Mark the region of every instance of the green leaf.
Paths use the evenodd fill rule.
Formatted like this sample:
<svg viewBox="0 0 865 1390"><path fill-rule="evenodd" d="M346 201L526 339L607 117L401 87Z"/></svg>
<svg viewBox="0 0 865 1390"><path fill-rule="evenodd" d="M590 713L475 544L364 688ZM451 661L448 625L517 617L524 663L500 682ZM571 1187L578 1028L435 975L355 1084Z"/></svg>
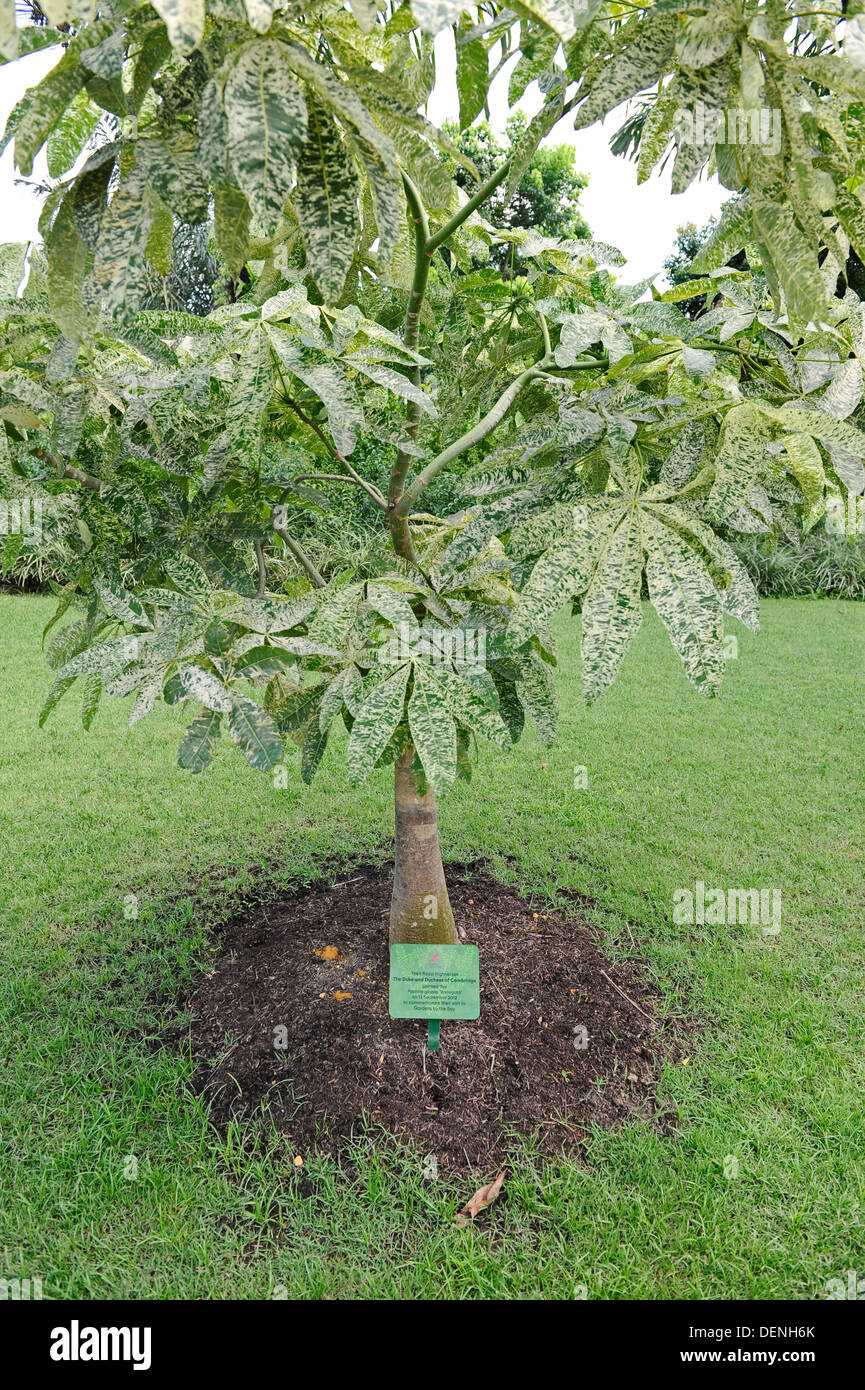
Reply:
<svg viewBox="0 0 865 1390"><path fill-rule="evenodd" d="M152 221L146 248L146 257L151 266L161 275L169 275L172 264L172 250L174 231L174 219L170 210L158 195L151 188Z"/></svg>
<svg viewBox="0 0 865 1390"><path fill-rule="evenodd" d="M119 585L106 578L94 578L94 586L107 612L120 621L133 624L144 624L148 622L147 616L140 601Z"/></svg>
<svg viewBox="0 0 865 1390"><path fill-rule="evenodd" d="M177 672L177 679L182 697L194 699L216 713L230 713L233 705L233 696L214 673L193 663L180 665Z"/></svg>
<svg viewBox="0 0 865 1390"><path fill-rule="evenodd" d="M153 0L153 7L164 21L172 47L182 54L189 53L199 45L203 35L205 19L205 0Z"/></svg>
<svg viewBox="0 0 865 1390"><path fill-rule="evenodd" d="M358 184L354 169L346 158L345 145L336 124L323 107L310 98L307 103L308 113L307 139L298 156L297 179L293 202L306 249L309 267L325 301L337 300L341 296L348 268L352 261L359 224L357 204Z"/></svg>
<svg viewBox="0 0 865 1390"><path fill-rule="evenodd" d="M711 575L699 556L678 533L665 526L658 516L644 509L641 518L642 539L647 553L646 573L651 601L662 620L690 680L701 693L711 696L717 692L724 670L722 610Z"/></svg>
<svg viewBox="0 0 865 1390"><path fill-rule="evenodd" d="M214 190L214 233L218 249L231 276L239 274L247 258L249 236L250 206L244 193L233 185L221 182Z"/></svg>
<svg viewBox="0 0 865 1390"><path fill-rule="evenodd" d="M72 167L95 130L101 115L100 109L90 98L86 91L81 90L76 96L72 103L53 127L48 137L47 150L48 173L52 179L58 179Z"/></svg>
<svg viewBox="0 0 865 1390"><path fill-rule="evenodd" d="M162 200L181 221L188 223L204 223L208 217L208 189L192 152L176 153L164 141L153 138L138 139L135 147L137 164L142 167L150 184Z"/></svg>
<svg viewBox="0 0 865 1390"><path fill-rule="evenodd" d="M136 166L129 171L112 197L104 216L99 234L91 277L95 294L99 295L104 314L128 318L134 314L147 287L146 251L152 220L152 206L148 187L142 170Z"/></svg>
<svg viewBox="0 0 865 1390"><path fill-rule="evenodd" d="M179 750L178 763L182 768L195 774L202 772L211 762L219 735L221 723L221 715L209 709L204 711L191 722L187 729Z"/></svg>
<svg viewBox="0 0 865 1390"><path fill-rule="evenodd" d="M514 656L521 676L515 687L517 697L534 722L541 740L546 746L554 743L557 736L558 724L558 704L552 673L547 663L533 654L519 653Z"/></svg>
<svg viewBox="0 0 865 1390"><path fill-rule="evenodd" d="M181 591L194 596L200 596L210 593L211 587L206 574L199 564L189 556L183 553L175 553L166 557L163 562L165 570Z"/></svg>
<svg viewBox="0 0 865 1390"><path fill-rule="evenodd" d="M442 688L431 668L416 662L412 664L413 676L413 689L408 704L408 722L412 740L423 767L427 780L436 792L440 792L453 782L457 770L456 726L448 708Z"/></svg>
<svg viewBox="0 0 865 1390"><path fill-rule="evenodd" d="M390 741L402 717L405 693L410 668L407 662L384 680L373 687L356 714L347 749L347 763L351 781L356 784L366 779Z"/></svg>
<svg viewBox="0 0 865 1390"><path fill-rule="evenodd" d="M256 326L243 347L231 386L226 416L227 433L234 450L246 462L257 464L261 453L265 414L273 389L273 365L269 341L262 330Z"/></svg>
<svg viewBox="0 0 865 1390"><path fill-rule="evenodd" d="M302 90L292 74L284 45L274 41L259 41L243 51L231 71L225 88L225 106L228 118L229 148L233 169L255 215L268 236L274 231L294 182L295 166L307 138L307 109Z"/></svg>
<svg viewBox="0 0 865 1390"><path fill-rule="evenodd" d="M642 572L642 551L637 507L630 507L626 515L604 546L582 606L582 632L581 651L584 696L589 703L599 697L615 679L625 654L640 627L642 616L640 599Z"/></svg>
<svg viewBox="0 0 865 1390"><path fill-rule="evenodd" d="M258 770L268 770L279 762L283 754L282 744L274 722L262 708L248 697L232 692L233 706L228 725L230 735L235 743L244 753L251 765Z"/></svg>
<svg viewBox="0 0 865 1390"><path fill-rule="evenodd" d="M310 723L308 731L302 747L301 762L301 776L304 783L311 784L325 751L329 735L326 727L323 731L318 721L313 718Z"/></svg>

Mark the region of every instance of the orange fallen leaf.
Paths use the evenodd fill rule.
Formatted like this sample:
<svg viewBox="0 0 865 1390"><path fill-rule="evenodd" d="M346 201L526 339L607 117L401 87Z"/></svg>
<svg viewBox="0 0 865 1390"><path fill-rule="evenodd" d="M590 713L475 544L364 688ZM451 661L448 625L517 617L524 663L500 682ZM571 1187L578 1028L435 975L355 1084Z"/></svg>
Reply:
<svg viewBox="0 0 865 1390"><path fill-rule="evenodd" d="M334 998L340 1002L351 998L352 997L351 993L346 991L336 990L334 993Z"/></svg>
<svg viewBox="0 0 865 1390"><path fill-rule="evenodd" d="M502 1170L494 1181L479 1188L455 1217L455 1224L463 1227L469 1225L479 1212L490 1206L500 1195L506 1171Z"/></svg>

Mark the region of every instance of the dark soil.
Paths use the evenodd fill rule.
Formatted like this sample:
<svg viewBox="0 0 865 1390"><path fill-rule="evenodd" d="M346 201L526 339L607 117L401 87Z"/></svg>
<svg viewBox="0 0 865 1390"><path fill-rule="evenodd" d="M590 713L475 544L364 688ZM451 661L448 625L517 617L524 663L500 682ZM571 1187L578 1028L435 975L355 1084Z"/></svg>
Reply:
<svg viewBox="0 0 865 1390"><path fill-rule="evenodd" d="M654 1093L661 1058L678 1056L677 1042L655 1017L656 993L633 964L608 961L585 923L548 912L487 877L449 866L452 907L466 940L480 947L481 1017L477 1022L442 1021L440 1052L427 1052L425 1023L391 1019L388 1013L388 946L389 874L377 868L355 868L331 884L302 889L266 906L255 907L227 925L213 967L189 1000L184 1025L200 1063L196 1081L220 1130L233 1116L260 1113L263 1102L298 1154L337 1153L344 1138L370 1121L415 1144L452 1172L489 1168L506 1155L513 1133L535 1134L546 1153L577 1150L593 1124L611 1127L634 1116L659 1121ZM588 1033L588 1046L575 1047L578 1027ZM321 957L326 947L337 947L338 960Z"/></svg>

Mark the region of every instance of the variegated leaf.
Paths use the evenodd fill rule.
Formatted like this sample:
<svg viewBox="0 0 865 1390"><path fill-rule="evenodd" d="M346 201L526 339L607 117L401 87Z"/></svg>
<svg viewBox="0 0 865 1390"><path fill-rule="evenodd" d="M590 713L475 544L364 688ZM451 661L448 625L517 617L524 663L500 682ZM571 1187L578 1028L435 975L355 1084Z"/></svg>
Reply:
<svg viewBox="0 0 865 1390"><path fill-rule="evenodd" d="M582 605L582 636L581 645L583 689L586 700L591 702L603 693L615 679L625 654L639 629L642 619L640 596L643 565L638 509L631 506L601 551L595 572Z"/></svg>
<svg viewBox="0 0 865 1390"><path fill-rule="evenodd" d="M390 741L403 715L405 693L410 667L407 663L373 687L356 714L347 747L347 761L350 778L356 784L366 779Z"/></svg>
<svg viewBox="0 0 865 1390"><path fill-rule="evenodd" d="M229 150L234 171L256 217L267 235L273 231L282 213L294 180L296 162L302 151L307 137L307 111L303 93L293 74L287 59L285 46L274 41L259 41L243 51L231 71L226 84L225 105L228 118Z"/></svg>
<svg viewBox="0 0 865 1390"><path fill-rule="evenodd" d="M642 537L647 556L646 569L650 598L663 623L691 681L702 694L711 695L716 693L724 671L723 630L722 610L711 575L699 556L678 533L664 525L657 514L644 509L641 516Z"/></svg>
<svg viewBox="0 0 865 1390"><path fill-rule="evenodd" d="M182 768L195 774L202 772L211 762L218 738L221 724L221 715L207 708L188 725L179 750L178 763Z"/></svg>
<svg viewBox="0 0 865 1390"><path fill-rule="evenodd" d="M359 226L358 207L358 182L352 165L346 158L345 144L333 119L321 105L310 98L307 102L308 114L307 139L298 156L296 185L293 202L306 249L309 266L325 301L338 300L342 293L348 268L352 261Z"/></svg>
<svg viewBox="0 0 865 1390"><path fill-rule="evenodd" d="M431 668L415 661L412 665L413 687L407 708L409 728L414 746L423 766L427 781L439 793L454 781L457 769L456 726L448 708L442 688Z"/></svg>

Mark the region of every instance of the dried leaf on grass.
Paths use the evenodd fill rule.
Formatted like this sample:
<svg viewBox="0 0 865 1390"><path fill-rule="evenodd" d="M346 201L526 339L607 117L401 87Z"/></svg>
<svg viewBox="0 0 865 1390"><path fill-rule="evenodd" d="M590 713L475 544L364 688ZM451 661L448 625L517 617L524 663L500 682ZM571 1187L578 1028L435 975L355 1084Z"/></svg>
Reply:
<svg viewBox="0 0 865 1390"><path fill-rule="evenodd" d="M506 1171L502 1170L494 1181L479 1188L455 1217L455 1224L463 1227L469 1225L478 1213L490 1206L500 1195Z"/></svg>

